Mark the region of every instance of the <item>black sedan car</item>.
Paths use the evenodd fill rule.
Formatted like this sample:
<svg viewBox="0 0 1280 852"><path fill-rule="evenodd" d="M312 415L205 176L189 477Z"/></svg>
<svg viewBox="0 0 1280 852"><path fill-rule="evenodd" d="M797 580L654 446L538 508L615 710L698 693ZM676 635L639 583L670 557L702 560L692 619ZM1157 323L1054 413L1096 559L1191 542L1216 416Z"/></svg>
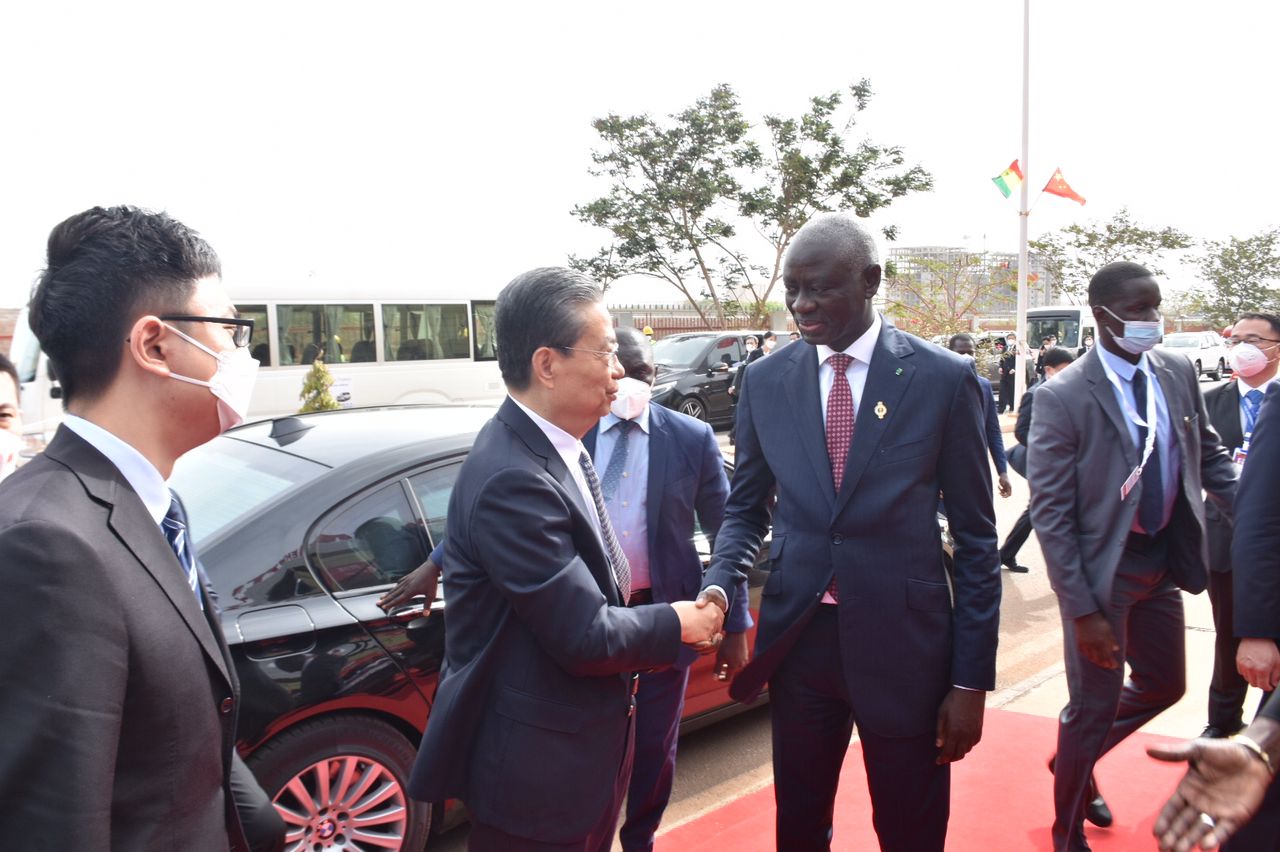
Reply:
<svg viewBox="0 0 1280 852"><path fill-rule="evenodd" d="M653 391L653 400L664 406L715 425L727 425L733 421L732 397L728 392L739 364L747 356L744 342L749 335L761 340L764 332L731 331L727 332L694 332L672 335L654 342L653 351L657 373Z"/></svg>
<svg viewBox="0 0 1280 852"><path fill-rule="evenodd" d="M285 418L242 426L189 453L179 463L170 482L185 502L202 562L218 597L225 632L243 689L238 746L289 825L289 850L422 850L433 822L433 807L408 799L405 786L430 709L443 657L446 611L443 597L386 614L375 603L397 580L420 565L444 533L447 506L454 480L479 428L492 416L494 408L419 406L339 411ZM686 696L684 723L687 728L738 709L712 674L713 656L696 662ZM752 609L756 610L765 574L757 569L751 579ZM435 826L456 821L457 814L436 804Z"/></svg>

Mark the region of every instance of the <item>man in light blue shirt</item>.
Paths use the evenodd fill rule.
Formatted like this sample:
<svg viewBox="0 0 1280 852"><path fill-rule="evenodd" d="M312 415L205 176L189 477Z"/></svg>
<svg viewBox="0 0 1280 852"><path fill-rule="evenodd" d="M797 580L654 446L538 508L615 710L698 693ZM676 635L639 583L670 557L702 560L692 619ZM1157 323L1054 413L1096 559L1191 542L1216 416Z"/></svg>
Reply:
<svg viewBox="0 0 1280 852"><path fill-rule="evenodd" d="M626 373L610 411L583 440L601 476L601 485L609 517L631 568L632 590L630 605L695 599L702 584L702 563L694 545L695 517L707 539L713 541L722 521L728 490L723 458L708 424L649 402L649 392L655 377L652 348L637 330L621 327L617 332L619 358ZM670 795L674 771L677 735L692 658L686 657L669 669L641 673L637 697L636 744L627 800L627 814L619 836L625 850L649 850ZM727 681L744 665L748 654L746 631L752 624L744 585L726 618L724 639L716 661L717 677Z"/></svg>

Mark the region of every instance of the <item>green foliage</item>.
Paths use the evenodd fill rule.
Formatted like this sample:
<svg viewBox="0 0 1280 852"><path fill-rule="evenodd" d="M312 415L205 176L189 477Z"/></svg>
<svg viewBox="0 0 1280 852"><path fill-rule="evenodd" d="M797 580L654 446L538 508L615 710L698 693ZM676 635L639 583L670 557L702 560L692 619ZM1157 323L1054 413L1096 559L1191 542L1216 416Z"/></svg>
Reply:
<svg viewBox="0 0 1280 852"><path fill-rule="evenodd" d="M1144 228L1134 222L1127 208L1121 208L1109 222L1084 224L1072 224L1039 240L1029 241L1030 247L1043 255L1047 267L1056 277L1063 293L1078 296L1086 291L1089 278L1101 267L1113 261L1124 260L1142 264L1158 276L1164 274L1158 265L1167 252L1189 248L1192 238L1171 226L1158 230Z"/></svg>
<svg viewBox="0 0 1280 852"><path fill-rule="evenodd" d="M1229 326L1244 312L1258 311L1275 313L1280 307L1280 229L1271 229L1243 239L1232 237L1225 241L1206 241L1203 252L1198 258L1199 276L1205 284L1193 292L1194 305L1217 327Z"/></svg>
<svg viewBox="0 0 1280 852"><path fill-rule="evenodd" d="M987 264L982 254L962 253L951 259L925 258L900 258L893 277L887 277L883 286L886 296L886 311L903 329L926 339L970 330L970 319L1017 288L1016 270Z"/></svg>
<svg viewBox="0 0 1280 852"><path fill-rule="evenodd" d="M757 142L730 86L722 84L688 109L660 123L647 116L609 116L593 123L605 146L593 154L597 174L613 180L609 195L573 209L580 220L610 230L614 242L591 258L570 257L570 265L607 284L624 275L646 275L668 281L680 291L711 328L710 318L698 302L709 300L720 324L729 312L740 311L760 323L766 321L770 296L781 275L782 256L797 230L817 211L850 210L863 218L908 193L931 189L932 178L921 166L906 166L902 149L864 140L853 145L846 138L873 94L868 80L850 86L851 107L841 113L846 97L841 91L811 98L809 110L796 119L766 114L756 132L767 144ZM895 234L891 226L884 233L891 240Z"/></svg>
<svg viewBox="0 0 1280 852"><path fill-rule="evenodd" d="M334 384L334 379L322 359L317 358L309 372L305 376L303 386L299 396L303 403L298 413L306 413L333 410L340 408L339 404L332 395L329 389Z"/></svg>

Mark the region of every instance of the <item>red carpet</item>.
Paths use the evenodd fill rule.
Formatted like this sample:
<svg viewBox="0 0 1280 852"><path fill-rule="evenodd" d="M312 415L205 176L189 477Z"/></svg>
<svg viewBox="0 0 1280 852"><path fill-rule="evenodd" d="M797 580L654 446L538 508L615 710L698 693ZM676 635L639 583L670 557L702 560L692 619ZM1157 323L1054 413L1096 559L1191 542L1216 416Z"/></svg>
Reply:
<svg viewBox="0 0 1280 852"><path fill-rule="evenodd" d="M959 852L1037 852L1051 848L1050 831L1053 819L1052 778L1045 765L1056 744L1057 719L989 709L986 714L983 740L973 752L953 768L952 805L947 848ZM1157 813L1183 773L1183 766L1158 763L1145 754L1144 745L1169 739L1137 733L1101 760L1096 772L1101 790L1117 819L1109 830L1086 825L1086 834L1095 852L1155 849L1151 830ZM730 803L657 838L657 852L675 852L772 850L774 846L774 800L771 786ZM833 850L877 850L860 750L856 742L846 756L836 808Z"/></svg>

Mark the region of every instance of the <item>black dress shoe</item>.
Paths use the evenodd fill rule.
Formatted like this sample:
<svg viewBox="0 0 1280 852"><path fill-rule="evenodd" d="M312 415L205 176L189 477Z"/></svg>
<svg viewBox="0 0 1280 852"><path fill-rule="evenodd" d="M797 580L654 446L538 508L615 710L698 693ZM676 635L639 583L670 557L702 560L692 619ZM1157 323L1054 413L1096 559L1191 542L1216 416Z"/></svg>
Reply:
<svg viewBox="0 0 1280 852"><path fill-rule="evenodd" d="M1086 804L1085 815L1087 820L1097 826L1105 828L1111 826L1113 822L1113 816L1106 802L1097 792L1096 783L1091 776L1090 783L1090 792L1096 795Z"/></svg>
<svg viewBox="0 0 1280 852"><path fill-rule="evenodd" d="M1245 726L1241 723L1228 733L1228 731L1213 725L1209 725L1200 733L1199 738L1218 739L1223 739L1228 737L1243 730Z"/></svg>
<svg viewBox="0 0 1280 852"><path fill-rule="evenodd" d="M1029 573L1029 567L1016 563L1003 563L1004 567L1012 573Z"/></svg>
<svg viewBox="0 0 1280 852"><path fill-rule="evenodd" d="M1086 804L1085 816L1088 821L1099 827L1107 828L1113 824L1113 816L1106 802L1100 794L1094 775L1091 773L1089 778L1088 791L1089 800ZM1048 767L1052 774L1055 766L1056 755L1048 761Z"/></svg>

